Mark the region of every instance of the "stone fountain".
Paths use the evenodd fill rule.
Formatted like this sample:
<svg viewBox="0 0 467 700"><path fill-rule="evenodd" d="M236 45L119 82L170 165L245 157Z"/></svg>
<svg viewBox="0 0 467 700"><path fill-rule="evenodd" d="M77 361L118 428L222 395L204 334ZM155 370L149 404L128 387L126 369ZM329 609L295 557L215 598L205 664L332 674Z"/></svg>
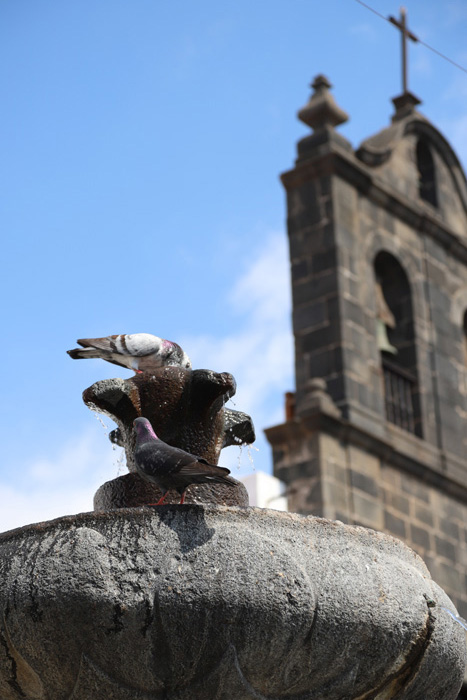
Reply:
<svg viewBox="0 0 467 700"><path fill-rule="evenodd" d="M103 380L83 392L86 405L112 416L119 428L110 437L125 448L129 474L106 483L96 493L94 511L25 527L0 535L0 700L274 700L360 700L396 698L400 700L454 700L461 686L465 663L464 631L440 606L454 611L452 602L431 578L422 560L401 542L385 534L323 519L248 507L246 492L240 483L235 489L204 484L189 487L185 506L176 505L178 494L173 494L173 504L145 508L159 496L157 488L141 480L134 470L132 420L139 415L148 417L161 439L217 463L222 446L254 440L252 421L246 414L224 408L225 401L236 392L231 374L166 367L125 380Z"/></svg>

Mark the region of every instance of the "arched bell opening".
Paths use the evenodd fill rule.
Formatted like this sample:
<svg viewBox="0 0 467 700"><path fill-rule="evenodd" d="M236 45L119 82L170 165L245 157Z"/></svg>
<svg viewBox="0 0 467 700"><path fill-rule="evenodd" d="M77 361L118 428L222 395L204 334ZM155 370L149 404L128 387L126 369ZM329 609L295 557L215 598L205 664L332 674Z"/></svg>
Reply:
<svg viewBox="0 0 467 700"><path fill-rule="evenodd" d="M386 416L387 420L403 429L422 437L422 432L413 311L410 286L406 273L395 257L386 252L379 252L374 262L376 313L375 337L380 354L383 373Z"/></svg>
<svg viewBox="0 0 467 700"><path fill-rule="evenodd" d="M416 158L419 175L419 192L420 198L424 200L433 206L438 208L438 202L436 180L436 172L433 157L429 146L425 139L419 139L417 143L416 152Z"/></svg>

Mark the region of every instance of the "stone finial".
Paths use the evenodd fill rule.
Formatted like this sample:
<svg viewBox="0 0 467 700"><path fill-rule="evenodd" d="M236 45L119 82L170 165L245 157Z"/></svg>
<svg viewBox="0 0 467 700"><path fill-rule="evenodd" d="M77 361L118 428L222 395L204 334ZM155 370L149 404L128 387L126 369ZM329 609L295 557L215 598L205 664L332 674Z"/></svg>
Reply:
<svg viewBox="0 0 467 700"><path fill-rule="evenodd" d="M324 413L338 418L341 416L341 412L334 402L332 398L327 392L326 381L322 378L316 377L308 380L305 387L305 395L300 402L298 409L299 414L303 416L318 413Z"/></svg>
<svg viewBox="0 0 467 700"><path fill-rule="evenodd" d="M395 107L395 112L392 118L393 123L414 113L416 109L417 105L421 104L421 100L411 92L408 91L392 99L392 101Z"/></svg>
<svg viewBox="0 0 467 700"><path fill-rule="evenodd" d="M320 74L316 76L311 86L314 91L310 98L309 102L298 112L298 118L306 124L316 131L326 126L335 127L347 121L349 117L346 112L337 105L329 90L332 86L330 82L325 76Z"/></svg>

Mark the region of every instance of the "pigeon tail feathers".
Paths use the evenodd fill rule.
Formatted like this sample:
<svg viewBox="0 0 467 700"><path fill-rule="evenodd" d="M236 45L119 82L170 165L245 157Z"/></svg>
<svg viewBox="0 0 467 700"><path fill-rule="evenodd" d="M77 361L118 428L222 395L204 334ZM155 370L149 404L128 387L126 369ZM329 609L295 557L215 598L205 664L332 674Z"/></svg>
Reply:
<svg viewBox="0 0 467 700"><path fill-rule="evenodd" d="M91 347L87 348L78 348L66 351L72 359L81 359L98 358L102 358L102 351L99 351Z"/></svg>

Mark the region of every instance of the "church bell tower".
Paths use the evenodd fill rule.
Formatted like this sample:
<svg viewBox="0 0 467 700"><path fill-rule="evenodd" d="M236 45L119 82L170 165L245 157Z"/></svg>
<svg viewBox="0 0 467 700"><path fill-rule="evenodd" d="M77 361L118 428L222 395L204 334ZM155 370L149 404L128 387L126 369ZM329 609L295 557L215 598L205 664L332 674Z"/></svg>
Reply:
<svg viewBox="0 0 467 700"><path fill-rule="evenodd" d="M384 530L402 539L422 555L434 577L455 601L461 615L467 618L467 184L460 162L444 136L418 110L419 100L406 89L395 100L391 124L355 148L336 129L349 118L332 97L330 82L321 74L314 79L312 97L297 115L313 132L299 141L295 166L281 177L286 192L292 285L296 388L288 397L285 423L265 431L273 450L274 474L287 485L290 510Z"/></svg>

